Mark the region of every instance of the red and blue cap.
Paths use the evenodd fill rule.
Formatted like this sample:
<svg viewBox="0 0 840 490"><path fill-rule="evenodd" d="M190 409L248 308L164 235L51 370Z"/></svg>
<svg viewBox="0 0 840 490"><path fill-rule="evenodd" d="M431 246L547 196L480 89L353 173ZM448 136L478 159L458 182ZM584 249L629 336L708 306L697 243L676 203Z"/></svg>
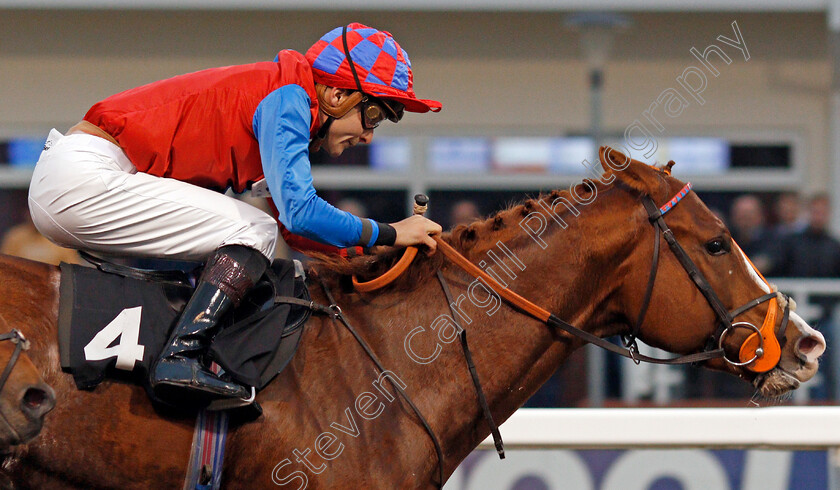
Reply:
<svg viewBox="0 0 840 490"><path fill-rule="evenodd" d="M430 111L437 112L442 108L441 102L417 98L413 88L413 74L408 56L389 32L383 31L357 23L351 23L346 28L346 36L342 35L346 27L339 27L332 30L310 47L305 56L311 66L315 82L331 87L355 90L361 88L363 92L377 97L402 103L407 111L421 113ZM344 40L351 59L346 56Z"/></svg>

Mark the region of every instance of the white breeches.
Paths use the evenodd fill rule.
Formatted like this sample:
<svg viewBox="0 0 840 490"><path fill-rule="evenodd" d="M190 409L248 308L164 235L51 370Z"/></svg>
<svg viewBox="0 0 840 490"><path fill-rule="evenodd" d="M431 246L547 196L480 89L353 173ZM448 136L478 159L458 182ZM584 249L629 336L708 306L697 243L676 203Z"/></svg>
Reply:
<svg viewBox="0 0 840 490"><path fill-rule="evenodd" d="M139 173L122 150L111 142L93 135L75 134L64 136L53 129L34 171L29 191L29 207L35 225L43 235L62 246L116 255L198 261L207 260L218 247L228 245L242 245L258 250L268 258L273 260L279 228L273 218L257 208L231 197L181 181Z"/></svg>

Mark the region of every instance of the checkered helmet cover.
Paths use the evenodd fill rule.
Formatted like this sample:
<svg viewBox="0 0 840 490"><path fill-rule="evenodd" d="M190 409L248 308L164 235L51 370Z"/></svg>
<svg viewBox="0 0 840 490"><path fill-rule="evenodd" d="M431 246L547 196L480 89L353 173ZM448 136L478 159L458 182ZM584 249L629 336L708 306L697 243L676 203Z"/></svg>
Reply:
<svg viewBox="0 0 840 490"><path fill-rule="evenodd" d="M347 26L347 46L364 92L379 97L398 101L405 105L405 109L411 112L438 112L442 107L439 101L418 99L413 89L413 75L408 55L400 46L389 32L383 31L357 23L352 23ZM308 49L305 56L312 67L314 80L318 83L331 87L356 90L357 86L348 60L345 54L342 36L343 27L337 27L326 34Z"/></svg>

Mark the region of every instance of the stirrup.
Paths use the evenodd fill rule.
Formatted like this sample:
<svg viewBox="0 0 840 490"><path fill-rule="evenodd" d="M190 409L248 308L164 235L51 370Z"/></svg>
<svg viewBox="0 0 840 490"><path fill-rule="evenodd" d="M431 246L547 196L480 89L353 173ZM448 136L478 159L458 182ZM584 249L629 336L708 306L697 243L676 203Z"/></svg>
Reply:
<svg viewBox="0 0 840 490"><path fill-rule="evenodd" d="M251 395L247 398L221 398L212 401L205 409L209 411L218 411L225 410L247 406L252 404L255 402L256 392L255 388L251 386Z"/></svg>

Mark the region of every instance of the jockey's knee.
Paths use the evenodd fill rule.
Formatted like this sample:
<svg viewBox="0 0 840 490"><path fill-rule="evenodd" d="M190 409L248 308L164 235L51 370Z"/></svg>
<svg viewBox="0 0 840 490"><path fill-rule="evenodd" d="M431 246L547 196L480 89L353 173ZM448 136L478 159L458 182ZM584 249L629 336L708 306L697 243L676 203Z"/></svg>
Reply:
<svg viewBox="0 0 840 490"><path fill-rule="evenodd" d="M273 260L277 244L279 232L276 222L271 216L265 214L254 218L242 232L226 240L222 245L242 245L256 250L263 254L269 261Z"/></svg>

